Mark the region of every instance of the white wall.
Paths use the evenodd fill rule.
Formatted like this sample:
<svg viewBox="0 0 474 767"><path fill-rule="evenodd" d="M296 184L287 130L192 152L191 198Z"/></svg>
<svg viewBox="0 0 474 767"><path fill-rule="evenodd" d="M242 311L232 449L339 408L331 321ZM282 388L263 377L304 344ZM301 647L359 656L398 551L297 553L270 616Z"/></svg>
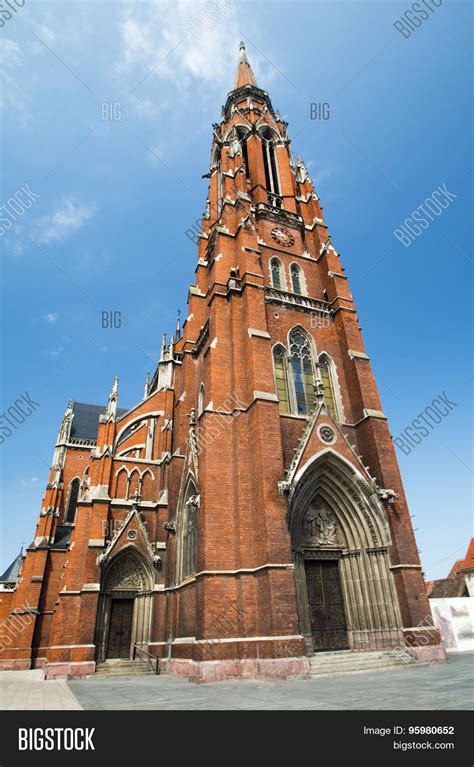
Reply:
<svg viewBox="0 0 474 767"><path fill-rule="evenodd" d="M429 599L432 614L435 625L440 631L446 649L461 651L474 651L474 599L470 597L458 597L460 598Z"/></svg>

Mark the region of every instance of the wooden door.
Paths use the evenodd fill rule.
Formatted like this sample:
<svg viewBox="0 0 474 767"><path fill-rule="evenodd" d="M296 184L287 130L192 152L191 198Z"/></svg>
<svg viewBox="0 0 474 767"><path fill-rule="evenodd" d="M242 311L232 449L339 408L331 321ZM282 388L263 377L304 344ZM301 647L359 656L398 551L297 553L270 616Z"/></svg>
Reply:
<svg viewBox="0 0 474 767"><path fill-rule="evenodd" d="M119 599L111 600L111 608L107 654L107 658L130 658L131 650L134 599Z"/></svg>
<svg viewBox="0 0 474 767"><path fill-rule="evenodd" d="M347 628L339 569L338 560L333 559L327 560L305 560L305 567L309 612L310 622L315 651L347 649L348 645Z"/></svg>

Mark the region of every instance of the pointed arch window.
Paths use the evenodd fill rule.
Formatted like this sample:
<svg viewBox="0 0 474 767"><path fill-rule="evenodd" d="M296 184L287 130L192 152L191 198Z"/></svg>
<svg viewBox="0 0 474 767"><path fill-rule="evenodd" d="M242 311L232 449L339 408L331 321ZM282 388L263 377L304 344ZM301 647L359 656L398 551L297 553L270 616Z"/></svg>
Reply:
<svg viewBox="0 0 474 767"><path fill-rule="evenodd" d="M241 148L245 171L247 178L250 178L248 157L247 140L250 133L244 129L246 128L238 127L236 131L237 138L239 142Z"/></svg>
<svg viewBox="0 0 474 767"><path fill-rule="evenodd" d="M296 294L301 295L303 294L302 285L303 284L302 277L302 271L298 264L292 264L290 268L291 283L292 287L292 291Z"/></svg>
<svg viewBox="0 0 474 767"><path fill-rule="evenodd" d="M332 418L337 419L337 411L333 379L330 360L323 354L319 359L318 366L319 374L324 387L324 401L329 414Z"/></svg>
<svg viewBox="0 0 474 767"><path fill-rule="evenodd" d="M274 141L274 136L269 128L264 128L261 133L262 139L262 145L266 187L268 192L274 195L281 195L280 189Z"/></svg>
<svg viewBox="0 0 474 767"><path fill-rule="evenodd" d="M76 478L70 483L68 503L66 512L65 517L65 524L73 524L75 520L76 510L77 505L78 501L80 482L78 478Z"/></svg>
<svg viewBox="0 0 474 767"><path fill-rule="evenodd" d="M287 353L285 348L281 346L276 346L273 351L274 371L275 375L276 391L279 403L279 413L286 414L290 412L288 377L288 366Z"/></svg>
<svg viewBox="0 0 474 767"><path fill-rule="evenodd" d="M205 384L201 383L199 388L198 403L198 416L202 415L202 414L204 410L204 400L205 390L204 385Z"/></svg>
<svg viewBox="0 0 474 767"><path fill-rule="evenodd" d="M181 518L181 579L183 580L196 574L197 552L197 530L199 499L194 483L191 481L188 486Z"/></svg>
<svg viewBox="0 0 474 767"><path fill-rule="evenodd" d="M295 329L290 335L290 357L296 402L296 412L300 415L305 415L310 413L314 409L316 400L315 393L315 381L313 361L310 342L306 335L300 329Z"/></svg>
<svg viewBox="0 0 474 767"><path fill-rule="evenodd" d="M283 289L283 269L281 261L275 257L270 260L271 282L272 286L277 289Z"/></svg>

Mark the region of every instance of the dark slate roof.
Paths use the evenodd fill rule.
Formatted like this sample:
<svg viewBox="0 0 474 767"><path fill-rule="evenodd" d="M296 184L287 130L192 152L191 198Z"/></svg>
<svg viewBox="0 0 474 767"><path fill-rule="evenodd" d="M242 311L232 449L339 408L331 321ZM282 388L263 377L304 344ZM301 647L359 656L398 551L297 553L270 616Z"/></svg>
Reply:
<svg viewBox="0 0 474 767"><path fill-rule="evenodd" d="M9 583L17 581L20 570L23 560L23 555L21 551L20 553L14 560L6 570L0 578L0 582L9 582Z"/></svg>
<svg viewBox="0 0 474 767"><path fill-rule="evenodd" d="M97 437L97 433L100 415L105 413L107 407L77 402L73 402L73 412L74 416L71 431L71 437L81 439L88 439L95 440ZM117 408L117 416L121 416L128 412L127 409L123 409Z"/></svg>

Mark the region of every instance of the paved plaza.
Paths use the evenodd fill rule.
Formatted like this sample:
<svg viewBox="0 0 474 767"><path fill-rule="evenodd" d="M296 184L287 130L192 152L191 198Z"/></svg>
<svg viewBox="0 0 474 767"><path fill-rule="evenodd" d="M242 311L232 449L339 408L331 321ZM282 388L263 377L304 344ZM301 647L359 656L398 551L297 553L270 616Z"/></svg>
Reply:
<svg viewBox="0 0 474 767"><path fill-rule="evenodd" d="M287 710L293 709L374 710L408 709L457 710L474 708L474 653L464 654L450 654L448 663L408 669L293 680L285 682L240 681L198 685L179 678L163 675L107 679L91 678L67 683L62 681L43 681L42 671L14 672L0 672L0 709L41 710L71 710L75 709L96 710L123 710L256 709Z"/></svg>
<svg viewBox="0 0 474 767"><path fill-rule="evenodd" d="M65 681L43 681L43 670L33 670L29 671L0 671L0 710L79 710L83 707L77 700Z"/></svg>

